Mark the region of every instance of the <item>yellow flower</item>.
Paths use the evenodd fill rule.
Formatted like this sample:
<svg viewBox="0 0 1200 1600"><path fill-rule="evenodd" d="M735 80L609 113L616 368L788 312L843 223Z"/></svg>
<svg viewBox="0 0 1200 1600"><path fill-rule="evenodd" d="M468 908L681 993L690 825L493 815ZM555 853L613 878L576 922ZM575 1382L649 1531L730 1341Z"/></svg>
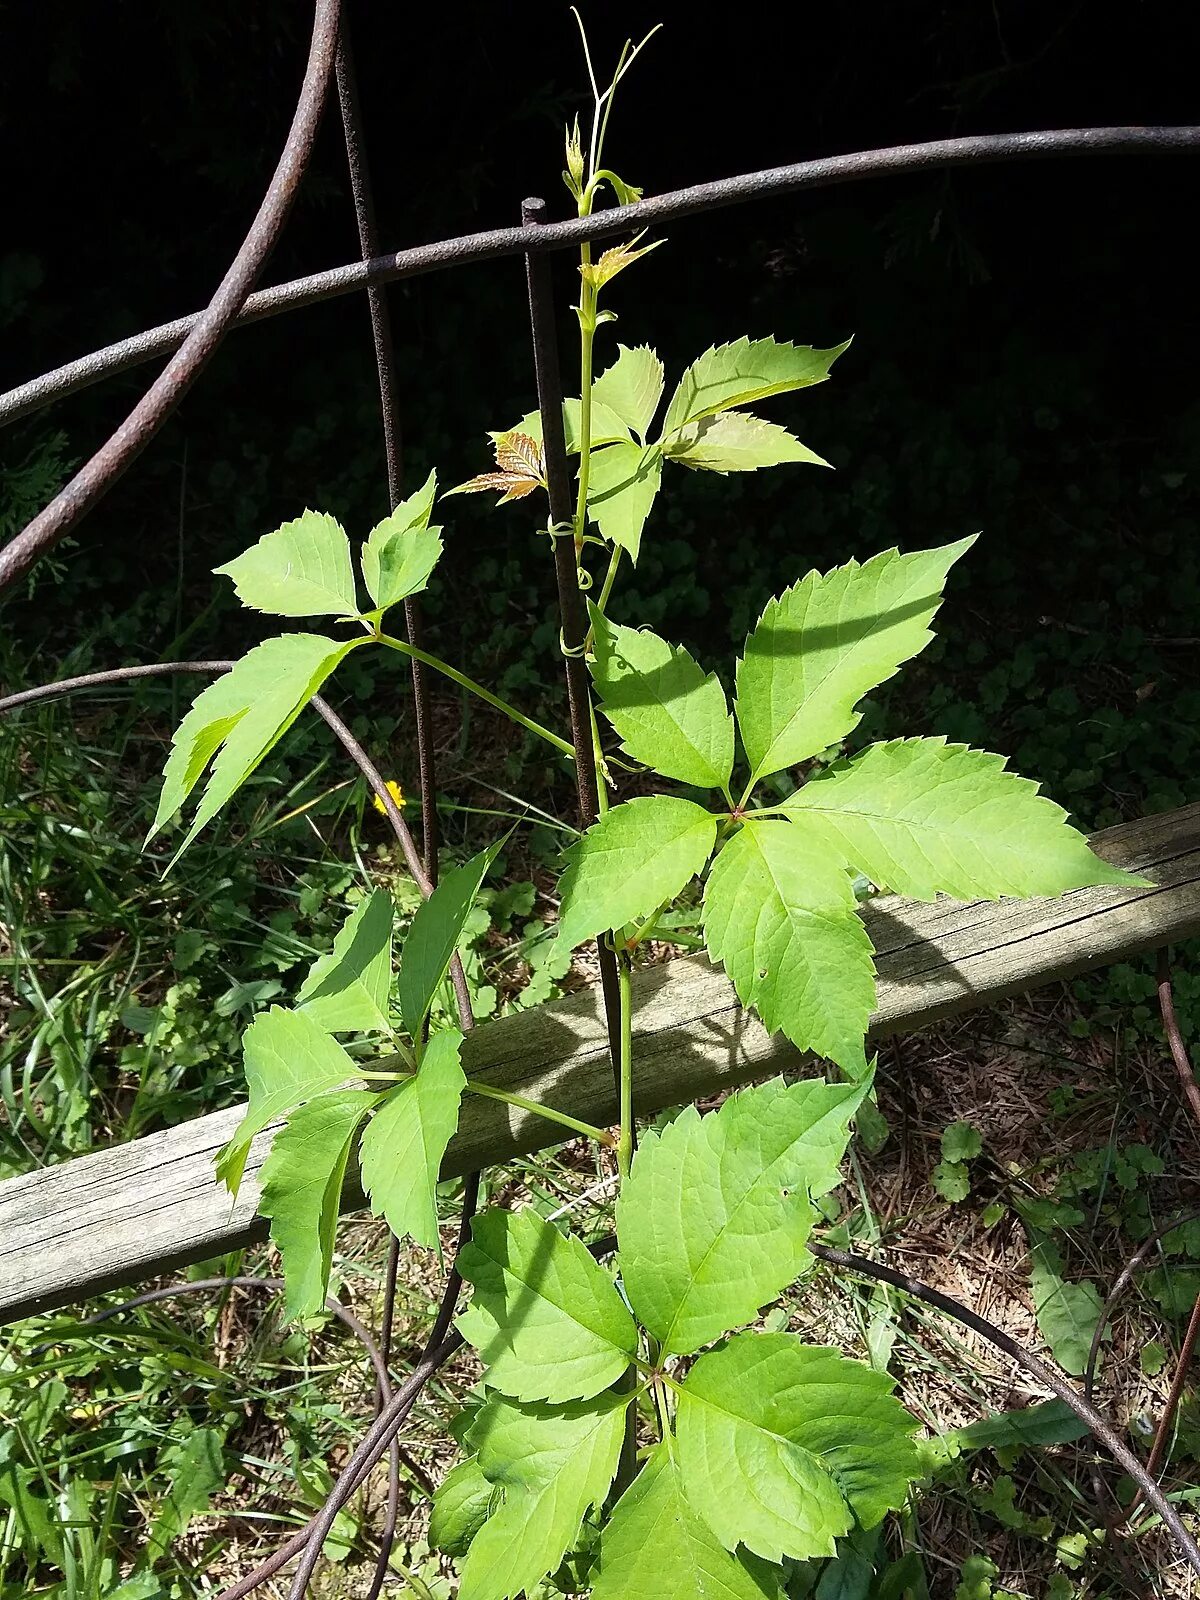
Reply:
<svg viewBox="0 0 1200 1600"><path fill-rule="evenodd" d="M401 785L394 780L388 780L385 786L388 792L399 808L403 809L405 802L405 797ZM372 801L375 810L382 815L387 816L386 809L378 794L374 794Z"/></svg>

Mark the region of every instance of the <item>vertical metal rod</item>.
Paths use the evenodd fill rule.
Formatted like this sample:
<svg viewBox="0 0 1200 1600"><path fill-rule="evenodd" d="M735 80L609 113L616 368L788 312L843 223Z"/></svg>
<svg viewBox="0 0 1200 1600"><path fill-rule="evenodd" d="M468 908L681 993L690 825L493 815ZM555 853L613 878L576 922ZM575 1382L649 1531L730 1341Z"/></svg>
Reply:
<svg viewBox="0 0 1200 1600"><path fill-rule="evenodd" d="M344 12L339 30L335 68L339 103L360 251L364 261L378 253L378 234L373 195L363 136L361 112L348 17ZM394 510L402 498L403 460L393 338L384 285L371 285L367 295L376 366L385 457L389 510ZM438 823L436 807L436 776L428 690L423 664L410 657L422 817L422 848L424 869L431 883L436 883L438 868ZM394 1438L389 1445L387 1500L376 1565L367 1600L376 1600L386 1578L398 1520L399 1498L399 1446ZM395 1235L390 1239L385 1274L380 1340L384 1365L390 1364L401 1243ZM419 606L412 597L404 602L406 633L409 643L420 649L422 634ZM391 1397L377 1386L377 1416Z"/></svg>
<svg viewBox="0 0 1200 1600"><path fill-rule="evenodd" d="M551 522L557 530L570 527L574 511L563 424L563 395L555 326L551 262L547 254L527 252L525 258L532 342ZM583 652L589 623L581 588L574 540L568 533L554 533L552 540L561 624L567 694L576 772L580 823L585 829L596 820L598 774L594 757L589 679ZM620 1090L620 1023L619 981L615 953L602 941L598 941L598 956L614 1080ZM528 228L539 227L546 219L546 202L538 197L522 201L522 224Z"/></svg>
<svg viewBox="0 0 1200 1600"><path fill-rule="evenodd" d="M364 262L378 254L378 232L347 13L343 13L338 39L335 67L339 102L360 250ZM371 285L367 294L375 357L386 464L389 510L394 510L402 498L403 456L393 338L384 285ZM431 886L437 883L439 838L436 802L436 763L428 688L424 664L410 657L422 820L422 847L425 872ZM399 1446L394 1436L388 1443L389 1462L387 1502L374 1574L366 1600L376 1600L386 1579L398 1521L399 1483ZM385 1276L381 1336L382 1360L390 1363L401 1242L394 1234L390 1241ZM437 1345L446 1336L461 1282L452 1268L429 1346ZM473 1016L462 963L456 956L451 975L464 1033L473 1025ZM407 641L418 650L424 641L419 602L411 597L404 602ZM478 1195L478 1175L469 1176L464 1202L463 1227L468 1228ZM376 1412L378 1417L391 1398L379 1387Z"/></svg>
<svg viewBox="0 0 1200 1600"><path fill-rule="evenodd" d="M364 262L378 254L378 237L372 189L364 144L356 74L347 21L344 17L337 43L336 78L360 249ZM403 458L393 340L385 285L370 285L367 294L376 363L387 474L389 510L394 510L402 497ZM422 817L423 858L427 875L436 884L438 863L438 820L436 806L436 772L428 688L424 665L410 657L414 702ZM423 629L418 601L412 597L404 602L407 640L416 648L423 648Z"/></svg>

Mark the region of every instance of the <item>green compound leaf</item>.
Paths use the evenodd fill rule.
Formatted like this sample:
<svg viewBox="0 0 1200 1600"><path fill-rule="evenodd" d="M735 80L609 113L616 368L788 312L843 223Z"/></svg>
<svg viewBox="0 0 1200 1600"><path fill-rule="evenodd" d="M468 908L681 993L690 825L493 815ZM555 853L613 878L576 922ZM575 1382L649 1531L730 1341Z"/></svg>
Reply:
<svg viewBox="0 0 1200 1600"><path fill-rule="evenodd" d="M656 796L633 799L612 808L563 854L568 864L560 882L561 904L558 936L570 949L597 935L648 915L672 899L702 870L715 844L717 819L694 803L676 797Z"/></svg>
<svg viewBox="0 0 1200 1600"><path fill-rule="evenodd" d="M593 405L599 404L615 415L644 443L663 392L665 368L656 353L647 346L632 348L618 345L618 359L603 372L593 385Z"/></svg>
<svg viewBox="0 0 1200 1600"><path fill-rule="evenodd" d="M840 1182L839 1167L849 1141L849 1122L870 1084L831 1085L813 1079L789 1085L778 1080L733 1096L717 1112L701 1117L693 1106L659 1132L644 1135L616 1206L622 1280L637 1317L669 1354L688 1354L755 1316L805 1269L811 1259L805 1245L816 1217L809 1198L825 1195Z"/></svg>
<svg viewBox="0 0 1200 1600"><path fill-rule="evenodd" d="M807 1346L790 1334L743 1333L698 1359L678 1394L677 1454L689 1499L723 1545L732 1551L739 1543L769 1561L834 1555L836 1539L848 1533L856 1520L867 1529L903 1503L910 1481L920 1474L920 1456L910 1436L916 1424L891 1395L892 1379L826 1348Z"/></svg>
<svg viewBox="0 0 1200 1600"><path fill-rule="evenodd" d="M376 526L363 544L360 556L364 580L369 593L380 611L424 590L443 549L439 528L429 528L428 522L436 490L436 474L431 472L424 486L411 497L398 505L391 515Z"/></svg>
<svg viewBox="0 0 1200 1600"><path fill-rule="evenodd" d="M515 1214L495 1207L475 1217L472 1241L459 1252L457 1269L475 1287L470 1307L458 1320L459 1331L480 1352L489 1385L522 1401L588 1398L613 1384L625 1371L637 1349L637 1330L613 1283L577 1237L566 1236L529 1207Z"/></svg>
<svg viewBox="0 0 1200 1600"><path fill-rule="evenodd" d="M662 455L656 446L644 447L634 443L618 443L596 451L590 458L587 509L589 518L598 526L603 538L627 551L634 563L638 558L642 532L661 484Z"/></svg>
<svg viewBox="0 0 1200 1600"><path fill-rule="evenodd" d="M392 975L391 955L394 906L390 893L378 887L347 918L335 938L332 950L314 963L297 996L297 1007L330 1033L389 1030L387 1005Z"/></svg>
<svg viewBox="0 0 1200 1600"><path fill-rule="evenodd" d="M826 350L778 342L772 337L753 341L745 337L731 343L710 349L687 369L668 406L663 432L664 439L691 422L774 395L810 386L827 379L833 362L848 347L849 341Z"/></svg>
<svg viewBox="0 0 1200 1600"><path fill-rule="evenodd" d="M620 1498L601 1537L599 1565L591 1600L695 1600L781 1600L781 1573L727 1552L689 1502L668 1441L656 1446L638 1477Z"/></svg>
<svg viewBox="0 0 1200 1600"><path fill-rule="evenodd" d="M270 1237L280 1251L284 1267L286 1313L290 1320L315 1315L324 1308L343 1181L356 1130L379 1096L361 1089L325 1094L295 1109L274 1139L262 1171L262 1192L257 1209L271 1220Z"/></svg>
<svg viewBox="0 0 1200 1600"><path fill-rule="evenodd" d="M1005 758L932 737L881 743L809 782L786 802L785 809L814 842L837 853L875 883L909 897L930 901L940 892L962 899L996 899L1002 896L1054 896L1089 885L1147 886L1148 881L1121 871L1097 857L1060 807L1039 793L1037 784L1006 770Z"/></svg>
<svg viewBox="0 0 1200 1600"><path fill-rule="evenodd" d="M428 1532L429 1545L453 1556L463 1556L480 1528L499 1503L500 1491L483 1475L476 1456L470 1456L452 1469L435 1492Z"/></svg>
<svg viewBox="0 0 1200 1600"><path fill-rule="evenodd" d="M424 1021L446 974L468 916L485 877L504 842L499 841L445 875L415 913L402 953L399 980L399 996L404 1027L415 1041L420 1037Z"/></svg>
<svg viewBox="0 0 1200 1600"><path fill-rule="evenodd" d="M812 572L766 606L737 667L737 714L743 741L756 780L807 759L844 738L861 720L857 704L867 692L894 676L901 664L920 652L933 638L928 627L938 607L949 569L975 541L972 537L944 548L904 555L891 549L860 565L854 560L824 575Z"/></svg>
<svg viewBox="0 0 1200 1600"><path fill-rule="evenodd" d="M750 414L739 412L726 412L689 425L676 436L667 449L668 458L693 469L722 473L751 471L783 464L800 463L829 466L828 462L804 445L783 427Z"/></svg>
<svg viewBox="0 0 1200 1600"><path fill-rule="evenodd" d="M231 577L238 597L245 606L270 614L293 617L327 615L355 617L358 613L349 541L341 525L330 515L306 509L301 517L262 537L241 555L213 571Z"/></svg>
<svg viewBox="0 0 1200 1600"><path fill-rule="evenodd" d="M463 1035L448 1028L429 1037L416 1075L387 1093L363 1135L360 1151L362 1181L375 1215L383 1215L396 1238L410 1237L425 1247L439 1248L436 1190L444 1153L457 1127L461 1097L466 1083L459 1059Z"/></svg>
<svg viewBox="0 0 1200 1600"><path fill-rule="evenodd" d="M596 649L591 673L602 700L601 710L619 735L625 753L665 776L701 788L724 789L730 780L734 756L734 731L725 695L716 674L707 674L684 648L671 645L652 632L614 625L594 607L590 608Z"/></svg>
<svg viewBox="0 0 1200 1600"><path fill-rule="evenodd" d="M174 733L155 819L147 839L152 838L181 807L214 757L212 772L191 825L173 860L177 860L202 828L257 768L343 658L365 640L336 641L320 635L291 634L269 640L251 650L223 676L199 694Z"/></svg>
<svg viewBox="0 0 1200 1600"><path fill-rule="evenodd" d="M866 1072L864 1038L875 998L872 946L861 918L857 915L851 882L838 860L786 821L749 822L721 849L710 873L704 895L704 934L710 956L723 964L744 1006L754 1006L768 1030L781 1031L797 1046L834 1060L857 1080Z"/></svg>
<svg viewBox="0 0 1200 1600"><path fill-rule="evenodd" d="M1085 1372L1092 1342L1104 1310L1103 1302L1093 1283L1065 1281L1061 1253L1048 1237L1034 1235L1030 1260L1031 1286L1034 1310L1039 1329L1057 1362L1069 1375L1080 1376Z"/></svg>
<svg viewBox="0 0 1200 1600"><path fill-rule="evenodd" d="M233 1195L237 1194L251 1140L273 1121L292 1112L303 1103L346 1084L361 1085L353 1059L308 1014L274 1007L256 1017L242 1036L243 1054L249 1101L246 1113L232 1138L217 1157L216 1171Z"/></svg>
<svg viewBox="0 0 1200 1600"><path fill-rule="evenodd" d="M586 1511L603 1501L617 1469L630 1395L610 1392L560 1407L493 1400L481 1408L468 1434L468 1445L476 1450L483 1475L504 1489L504 1501L475 1536L462 1571L458 1600L513 1600L556 1569L576 1539Z"/></svg>

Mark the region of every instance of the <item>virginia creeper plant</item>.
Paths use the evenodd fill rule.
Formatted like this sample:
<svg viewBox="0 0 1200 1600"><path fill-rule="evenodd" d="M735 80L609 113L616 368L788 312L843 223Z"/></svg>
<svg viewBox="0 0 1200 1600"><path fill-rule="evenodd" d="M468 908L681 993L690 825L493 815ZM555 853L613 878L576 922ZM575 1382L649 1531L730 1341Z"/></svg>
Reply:
<svg viewBox="0 0 1200 1600"><path fill-rule="evenodd" d="M261 1207L283 1259L290 1316L313 1317L324 1305L344 1174L357 1146L364 1192L398 1238L438 1246L437 1175L467 1092L503 1098L616 1150L616 1252L609 1265L533 1210L484 1209L458 1262L473 1296L458 1325L483 1364L482 1394L452 1426L463 1453L434 1500L431 1540L461 1562L461 1600L514 1600L552 1577L603 1600L705 1595L740 1600L782 1595L792 1565L827 1556L902 1505L921 1468L914 1427L885 1374L788 1333L756 1329L759 1312L808 1269L818 1201L837 1186L855 1115L872 1091L866 1039L876 991L872 949L855 888L863 883L918 899L1056 895L1085 885L1140 883L1098 859L1058 807L996 756L934 738L893 739L840 759L867 694L924 649L950 573L974 540L810 572L767 603L731 673L735 697L683 647L612 614L621 561L635 563L675 469L724 473L824 462L784 428L749 409L770 397L823 383L843 351L743 336L703 352L678 379L664 408L665 367L651 347L601 349L609 284L653 247L636 239L579 260L579 395L563 408L567 448L578 464L575 517L549 534L570 540L589 609L599 820L565 851L558 938L568 948L603 939L618 959L620 1124L614 1134L464 1075L459 1030L429 1024L464 925L500 843L447 874L415 916L394 976L392 898L378 888L356 908L293 999L256 1017L243 1037L249 1107L217 1170L236 1193L253 1137L281 1122L261 1174ZM343 660L357 649L413 654L571 757L572 744L448 665L387 632L388 611L429 584L443 549L434 476L357 545L330 515L306 510L221 568L245 606L282 618L330 618L348 637L292 631L266 640L198 696L174 735L154 829L164 828L205 781L177 856L240 788ZM706 948L765 1026L831 1064L827 1075L745 1089L704 1117L691 1108L635 1147L632 971L638 947L698 876ZM582 216L608 194L624 203L639 194L602 164L612 92L636 52L626 52L584 142L577 125L567 134L565 183ZM492 436L496 466L458 488L524 500L547 486L537 412ZM789 798L760 803L763 782L785 773L797 779ZM656 792L622 800L618 780L633 769Z"/></svg>

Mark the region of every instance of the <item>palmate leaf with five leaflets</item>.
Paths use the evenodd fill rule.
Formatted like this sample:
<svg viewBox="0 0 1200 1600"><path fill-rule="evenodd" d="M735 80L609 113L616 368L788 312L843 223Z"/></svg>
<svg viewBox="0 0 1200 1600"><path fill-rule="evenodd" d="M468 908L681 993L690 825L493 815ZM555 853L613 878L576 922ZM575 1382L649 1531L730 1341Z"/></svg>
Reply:
<svg viewBox="0 0 1200 1600"><path fill-rule="evenodd" d="M1038 792L1038 785L1007 770L1004 758L932 738L893 741L872 746L856 758L811 780L784 804L795 823L818 846L848 862L880 886L913 898L931 901L939 892L963 899L1055 895L1087 885L1148 886L1147 881L1114 868L1093 853L1082 835L1067 824L1065 811Z"/></svg>
<svg viewBox="0 0 1200 1600"><path fill-rule="evenodd" d="M826 350L780 342L771 337L753 341L746 337L709 350L686 370L669 404L663 430L664 440L692 422L775 395L800 389L827 380L832 363L848 348L849 341Z"/></svg>
<svg viewBox="0 0 1200 1600"><path fill-rule="evenodd" d="M905 555L890 550L860 565L854 560L824 575L813 572L768 604L748 640L737 670L737 719L755 780L810 758L846 736L860 721L859 701L932 640L929 624L940 603L948 571L974 541L971 537L940 549Z"/></svg>
<svg viewBox="0 0 1200 1600"><path fill-rule="evenodd" d="M271 1219L271 1237L283 1258L286 1314L294 1320L320 1313L325 1301L344 1177L357 1128L380 1096L362 1089L323 1094L292 1111L285 1126L275 1137L263 1167L259 1212Z"/></svg>
<svg viewBox="0 0 1200 1600"><path fill-rule="evenodd" d="M577 1537L585 1513L605 1498L618 1464L630 1395L609 1392L559 1407L495 1399L482 1406L467 1435L468 1446L477 1452L480 1468L488 1480L504 1489L504 1501L475 1535L462 1571L458 1600L513 1600L557 1568Z"/></svg>
<svg viewBox="0 0 1200 1600"><path fill-rule="evenodd" d="M733 722L721 684L714 673L707 674L684 648L671 645L652 632L614 625L594 607L590 608L596 649L591 666L593 679L602 699L601 710L617 732L626 753L664 776L701 788L724 789L730 780L734 756Z"/></svg>
<svg viewBox="0 0 1200 1600"><path fill-rule="evenodd" d="M273 1007L255 1018L242 1036L243 1057L249 1104L241 1123L217 1159L216 1171L234 1196L237 1192L252 1139L273 1121L289 1114L302 1104L348 1083L361 1087L355 1062L309 1014Z"/></svg>
<svg viewBox="0 0 1200 1600"><path fill-rule="evenodd" d="M645 1134L616 1206L622 1280L636 1315L668 1354L687 1354L757 1316L759 1310L802 1272L811 1259L805 1245L816 1217L809 1198L827 1194L840 1180L839 1166L848 1144L850 1120L870 1085L831 1085L814 1079L789 1085L778 1080L731 1097L717 1112L701 1117L693 1106L659 1132Z"/></svg>
<svg viewBox="0 0 1200 1600"><path fill-rule="evenodd" d="M696 469L726 473L794 462L829 465L779 425L739 414L733 408L824 381L846 343L823 351L764 339L743 338L708 351L687 369L669 404L661 438L652 442L648 436L663 393L663 365L649 347L619 347L618 358L594 381L590 416L587 515L606 540L638 559L642 533L659 491L664 456ZM499 470L478 476L451 493L498 489L510 500L531 492L545 483L540 413L531 411L510 431L492 434ZM581 446L581 406L578 398L564 401L564 433L567 453L578 454ZM537 460L530 466L500 460L517 440L527 441ZM608 251L593 270L600 273L604 261L625 264L635 257Z"/></svg>
<svg viewBox="0 0 1200 1600"><path fill-rule="evenodd" d="M306 509L302 516L261 537L253 546L213 572L231 577L239 599L248 607L270 614L293 617L328 615L355 617L358 611L349 541L341 525L330 515Z"/></svg>
<svg viewBox="0 0 1200 1600"><path fill-rule="evenodd" d="M336 935L331 951L315 962L297 995L297 1007L330 1033L389 1030L388 1001L392 976L391 954L394 906L390 893L378 887L355 908Z"/></svg>
<svg viewBox="0 0 1200 1600"><path fill-rule="evenodd" d="M416 1074L385 1095L362 1137L360 1152L362 1182L375 1215L383 1215L397 1238L410 1237L427 1248L439 1248L436 1188L445 1151L457 1127L461 1097L466 1083L459 1059L463 1036L456 1029L446 1029L432 1035L425 1047Z"/></svg>
<svg viewBox="0 0 1200 1600"><path fill-rule="evenodd" d="M504 843L500 841L444 875L431 894L416 911L404 946L399 977L399 996L404 1026L414 1040L420 1037L424 1021L445 978L467 918L486 875Z"/></svg>
<svg viewBox="0 0 1200 1600"><path fill-rule="evenodd" d="M612 808L563 854L567 865L560 882L561 905L558 936L570 949L601 933L646 916L675 897L706 864L716 839L716 817L689 801L667 795L636 798Z"/></svg>
<svg viewBox="0 0 1200 1600"><path fill-rule="evenodd" d="M591 1600L712 1600L782 1600L781 1572L753 1558L735 1555L726 1550L688 1500L670 1438L654 1449L642 1470L617 1503L601 1536L599 1565Z"/></svg>
<svg viewBox="0 0 1200 1600"><path fill-rule="evenodd" d="M851 880L839 860L788 821L749 822L721 849L710 873L704 893L704 936L710 956L723 964L744 1006L754 1006L769 1031L782 1031L799 1049L810 1049L838 1063L856 1080L866 1071L864 1037L875 997L872 945L856 908Z"/></svg>
<svg viewBox="0 0 1200 1600"><path fill-rule="evenodd" d="M474 1289L470 1306L457 1321L460 1332L480 1352L489 1385L521 1401L589 1398L614 1383L628 1367L637 1349L637 1330L614 1285L577 1237L565 1235L529 1207L515 1213L492 1207L474 1219L472 1241L458 1253L457 1268Z"/></svg>
<svg viewBox="0 0 1200 1600"><path fill-rule="evenodd" d="M768 1561L834 1555L835 1544L856 1522L869 1529L903 1502L910 1482L921 1473L921 1459L910 1436L916 1423L891 1395L892 1379L830 1349L808 1346L790 1334L742 1333L698 1359L678 1392L677 1454L690 1501L727 1550L742 1544Z"/></svg>
<svg viewBox="0 0 1200 1600"><path fill-rule="evenodd" d="M148 838L152 838L182 806L212 761L212 771L189 830L173 859L177 860L202 828L246 781L300 714L306 704L345 656L367 640L355 639L341 643L327 637L305 634L291 634L268 640L246 653L230 670L198 695L173 735L156 815Z"/></svg>

